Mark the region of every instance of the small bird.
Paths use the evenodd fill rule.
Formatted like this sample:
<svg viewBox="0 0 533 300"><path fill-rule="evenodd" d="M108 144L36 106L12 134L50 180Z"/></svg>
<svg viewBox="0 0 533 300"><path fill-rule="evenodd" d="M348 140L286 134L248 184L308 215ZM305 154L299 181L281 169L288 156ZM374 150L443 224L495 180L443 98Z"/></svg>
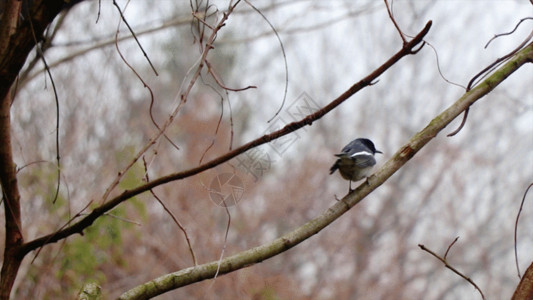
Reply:
<svg viewBox="0 0 533 300"><path fill-rule="evenodd" d="M377 150L371 140L364 138L359 138L352 141L343 148L341 153L334 155L338 157L337 160L330 169L330 174L332 174L338 169L343 178L350 181L349 192L352 192L351 185L351 181L358 181L371 175L371 171L376 162L374 155L376 153L382 153L381 151Z"/></svg>

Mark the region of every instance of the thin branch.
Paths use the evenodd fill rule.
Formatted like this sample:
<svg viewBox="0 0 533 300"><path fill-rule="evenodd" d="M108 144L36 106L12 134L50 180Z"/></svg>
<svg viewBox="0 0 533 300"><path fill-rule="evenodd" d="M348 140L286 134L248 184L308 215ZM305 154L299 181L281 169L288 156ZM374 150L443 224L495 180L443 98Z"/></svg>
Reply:
<svg viewBox="0 0 533 300"><path fill-rule="evenodd" d="M423 250L429 253L436 258L442 262L445 266L445 267L449 269L464 279L472 285L473 285L475 289L479 292L483 300L485 297L483 293L479 287L473 282L473 280L463 274L448 263L445 257L443 258L438 255L434 252L427 248L423 245L422 244L418 244L419 247ZM457 241L457 237L448 248L446 252L447 253L450 247Z"/></svg>
<svg viewBox="0 0 533 300"><path fill-rule="evenodd" d="M203 153L198 164L202 164L204 158L207 153L214 145L216 141L216 137L218 133L223 117L224 111L224 97L215 87L208 83L204 82L204 84L212 89L216 93L220 96L220 103L221 111L217 125L215 130L214 137L210 145L206 149ZM233 120L232 111L229 93L222 80L218 78L215 73L211 73L212 77L216 80L218 86L222 87L228 102L229 111L230 129L230 135L229 152L232 149L234 132L233 129ZM206 63L208 67L208 71L211 72L212 70L210 64L206 59ZM254 88L256 86L248 86Z"/></svg>
<svg viewBox="0 0 533 300"><path fill-rule="evenodd" d="M404 34L401 30L394 17L392 11L392 1L390 8L387 0L384 0L387 10L389 17L393 23L401 38L404 44L408 43L407 42L407 40L405 38Z"/></svg>
<svg viewBox="0 0 533 300"><path fill-rule="evenodd" d="M142 226L142 224L138 222L121 217L114 215L110 213L105 213L104 216L107 216L118 220L121 221L139 226Z"/></svg>
<svg viewBox="0 0 533 300"><path fill-rule="evenodd" d="M18 167L16 172L18 173L19 172L25 168L30 166L34 164L44 163L48 163L50 161L44 160L37 160L39 161L34 161L26 164L20 167Z"/></svg>
<svg viewBox="0 0 533 300"><path fill-rule="evenodd" d="M101 10L101 0L98 0L98 8L97 17L95 23L96 24L97 24L100 18Z"/></svg>
<svg viewBox="0 0 533 300"><path fill-rule="evenodd" d="M217 125L215 129L214 136L212 140L210 145L205 149L201 156L198 164L201 164L205 156L211 148L215 145L216 139L216 137L220 128L220 126L222 122L224 110L223 101L223 96L219 94L219 95L221 99L221 112L218 120ZM218 93L214 88L209 85L207 86L209 86Z"/></svg>
<svg viewBox="0 0 533 300"><path fill-rule="evenodd" d="M52 45L52 41L63 25L67 15L70 10L66 10L61 13L57 21L53 30L47 30L47 33L42 42L40 48L40 53L45 53L49 49L50 49ZM30 72L34 69L37 64L41 59L42 54L37 53L33 58L28 64L24 71L18 76L22 82L23 87L25 83L25 80ZM35 75L39 74L44 71L46 72L45 68L44 68L35 74ZM51 64L48 65L48 70L51 70Z"/></svg>
<svg viewBox="0 0 533 300"><path fill-rule="evenodd" d="M466 108L464 112L462 120L459 126L453 131L446 135L447 137L451 137L456 135L456 134L460 132L466 123L467 117L468 117L469 109L471 108Z"/></svg>
<svg viewBox="0 0 533 300"><path fill-rule="evenodd" d="M478 81L476 80L483 80L487 76L493 72L496 68L500 66L512 57L519 51L523 49L527 43L533 39L533 30L528 37L517 47L506 55L496 60L477 74L470 80L467 86L467 91L471 91L472 87L476 85ZM453 136L460 132L466 123L467 118L469 109L466 109L464 114L463 119L459 127L455 130L447 135L449 137Z"/></svg>
<svg viewBox="0 0 533 300"><path fill-rule="evenodd" d="M517 271L518 277L521 278L518 259L517 240L518 223L520 215L522 211L525 200L529 190L533 185L533 183L531 183L528 187L524 193L517 216L515 221L514 232L514 248L515 260Z"/></svg>
<svg viewBox="0 0 533 300"><path fill-rule="evenodd" d="M122 53L118 44L118 38L120 30L120 22L118 23L116 32L115 37L115 46L117 51L119 55L122 60L126 65L134 74L141 82L145 88L149 91L150 96L149 115L154 126L158 129L161 134L162 132L165 139L177 150L181 149L162 131L159 125L156 121L153 115L153 107L155 99L153 92L151 88L137 71L133 67L126 59ZM121 171L121 173L123 176L126 172L136 161L133 162Z"/></svg>
<svg viewBox="0 0 533 300"><path fill-rule="evenodd" d="M114 5L117 9L122 19L128 28L139 47L149 64L157 77L158 75L158 73L150 60L147 54L140 43L135 34L135 33L127 21L122 11L118 5L115 0L113 0L113 3Z"/></svg>
<svg viewBox="0 0 533 300"><path fill-rule="evenodd" d="M80 57L92 51L105 47L111 46L115 44L115 37L113 36L108 39L99 41L94 45L88 47L75 52L73 52L62 58L49 64L50 68L52 69L64 63L72 60L78 57ZM152 33L168 28L172 26L176 26L183 25L189 23L192 19L190 16L174 19L170 19L164 22L160 25L152 28L148 28L144 30L138 31L136 35L139 37L140 36ZM29 82L45 70L41 69L37 71L30 74L24 73L21 76L21 81L25 82ZM131 35L120 37L119 42L133 38L134 37Z"/></svg>
<svg viewBox="0 0 533 300"><path fill-rule="evenodd" d="M161 126L161 130L156 134L146 143L144 147L140 149L130 162L131 165L138 161L143 154L156 143L157 140L163 135L165 131L172 122L177 114L186 102L189 94L201 73L203 67L203 63L206 59L208 52L213 47L206 47L201 56L193 66L187 73L180 87L180 93L182 90L184 85L190 71L193 70L197 63L199 64L188 85L187 89L183 93L179 95L180 100L178 105L173 111L165 123ZM233 5L217 25L215 31L213 31L206 44L211 45L214 41L218 32L225 24L225 22L235 7ZM124 172L120 171L115 179L108 187L104 193L101 201L102 205L104 204L111 193L118 184L123 176ZM127 167L123 170L127 170L130 167ZM149 187L146 191L151 189ZM237 5L239 1L238 2L234 5Z"/></svg>
<svg viewBox="0 0 533 300"><path fill-rule="evenodd" d="M205 13L193 12L192 14L195 19L207 27L212 30L215 30L215 28L214 28L204 20L206 18L206 14Z"/></svg>
<svg viewBox="0 0 533 300"><path fill-rule="evenodd" d="M183 233L185 237L189 250L191 254L194 265L194 267L198 265L195 253L192 247L192 245L189 237L185 228L174 215L171 211L166 205L155 193L151 188L150 192L154 198L158 201L166 212L167 212L174 222L180 229ZM145 170L145 177L146 181L149 181L148 169L146 161L143 156L143 162Z"/></svg>
<svg viewBox="0 0 533 300"><path fill-rule="evenodd" d="M234 132L233 115L231 103L229 96L228 95L227 101L229 109L230 130L230 139L228 151L231 151L233 146Z"/></svg>
<svg viewBox="0 0 533 300"><path fill-rule="evenodd" d="M33 25L32 18L28 18L30 27L37 50L38 56L40 56L45 67L45 69L50 79L54 95L56 110L56 133L55 137L56 147L57 174L57 183L54 197L53 198L52 202L54 205L58 197L61 181L61 166L60 161L59 138L59 121L60 116L59 99L55 83L49 67L47 63L46 59L39 43L37 39Z"/></svg>
<svg viewBox="0 0 533 300"><path fill-rule="evenodd" d="M59 232L68 226L70 224L78 217L82 215L85 210L94 202L91 199L75 216L70 219L55 232L57 233ZM36 253L33 258L31 262L31 264L34 262L43 248L47 243L43 243L43 245L41 245ZM48 236L48 241L50 241L55 238L54 234Z"/></svg>
<svg viewBox="0 0 533 300"><path fill-rule="evenodd" d="M460 84L453 82L452 81L447 79L442 72L440 65L438 53L435 48L432 44L426 41L425 42L433 51L435 55L437 67L440 77L446 82L453 85L460 87L465 90L466 90L466 87Z"/></svg>
<svg viewBox="0 0 533 300"><path fill-rule="evenodd" d="M257 88L257 87L252 85L244 87L245 88L232 88L225 86L221 79L219 77L214 70L211 64L206 59L205 62L208 68L208 73L211 74L214 79L219 86L223 89L229 91L237 92L242 91L253 88Z"/></svg>
<svg viewBox="0 0 533 300"><path fill-rule="evenodd" d="M231 215L229 211L228 205L225 202L224 198L222 198L222 199L226 213L228 217L228 220L225 232L224 242L223 247L221 251L220 257L217 265L217 269L212 279L216 279L220 271L220 266L221 266L224 255L227 245L227 240L231 223Z"/></svg>
<svg viewBox="0 0 533 300"><path fill-rule="evenodd" d="M527 17L520 20L512 31L504 33L494 35L487 43L484 48L487 48L492 41L499 37L513 34L518 28L523 21L528 20L533 20L533 17Z"/></svg>
<svg viewBox="0 0 533 300"><path fill-rule="evenodd" d="M443 257L445 261L446 259L448 254L452 246L458 241L459 237L457 236L452 243L451 242L447 249Z"/></svg>
<svg viewBox="0 0 533 300"><path fill-rule="evenodd" d="M492 70L506 61L519 51L524 48L526 44L530 42L531 39L533 39L533 30L524 40L521 44L504 56L496 60L491 64L474 76L470 81L467 86L467 90L469 90L474 86L475 86L477 82L476 80L481 76L481 80L487 76Z"/></svg>
<svg viewBox="0 0 533 300"><path fill-rule="evenodd" d="M234 10L240 1L238 0L234 5L229 7L227 12L224 13L222 19L218 22L207 41L205 44L205 47L202 53L201 57L199 61L199 65L196 70L189 83L187 88L183 94L181 94L181 103L186 103L189 94L199 77L204 66L204 64L207 59L207 55L209 50L213 49L213 44L220 29L225 26L225 23L230 15Z"/></svg>
<svg viewBox="0 0 533 300"><path fill-rule="evenodd" d="M213 286L220 271L221 263L222 265L224 255L227 245L227 240L230 227L231 223L231 214L230 214L228 206L225 201L224 197L221 197L224 208L228 217L228 220L225 232L225 234L223 246L218 262L216 271L211 282L209 286L206 290L204 294L205 296L210 291Z"/></svg>
<svg viewBox="0 0 533 300"><path fill-rule="evenodd" d="M281 49L283 57L285 72L285 82L283 98L282 102L279 108L271 119L266 122L269 123L277 116L278 116L285 104L287 95L288 88L289 74L288 67L287 58L284 46L280 36L276 29L273 25L263 13L257 8L248 0L244 1L265 20L271 28L275 35L277 39Z"/></svg>

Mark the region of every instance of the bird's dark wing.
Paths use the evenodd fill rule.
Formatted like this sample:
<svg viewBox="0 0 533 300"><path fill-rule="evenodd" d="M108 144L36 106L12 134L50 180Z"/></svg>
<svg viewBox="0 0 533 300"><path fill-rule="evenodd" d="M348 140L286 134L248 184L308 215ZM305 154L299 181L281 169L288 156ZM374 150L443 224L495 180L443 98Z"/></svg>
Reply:
<svg viewBox="0 0 533 300"><path fill-rule="evenodd" d="M350 152L363 150L357 142L357 140L353 140L342 149L341 153L350 153Z"/></svg>
<svg viewBox="0 0 533 300"><path fill-rule="evenodd" d="M370 149L356 139L348 144L343 148L341 153L346 154L350 156L354 155L356 153L362 152L366 152L370 154L373 154Z"/></svg>
<svg viewBox="0 0 533 300"><path fill-rule="evenodd" d="M352 160L354 160L355 164L358 168L364 168L374 166L376 163L374 156L367 152L358 152L351 156Z"/></svg>

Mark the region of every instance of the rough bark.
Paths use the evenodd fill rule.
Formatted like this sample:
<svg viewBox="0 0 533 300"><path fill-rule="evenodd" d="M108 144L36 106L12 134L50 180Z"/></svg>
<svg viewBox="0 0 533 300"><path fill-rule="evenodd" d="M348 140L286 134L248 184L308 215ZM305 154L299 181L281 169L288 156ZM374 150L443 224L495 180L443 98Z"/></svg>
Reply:
<svg viewBox="0 0 533 300"><path fill-rule="evenodd" d="M5 212L5 246L3 262L0 276L0 299L8 299L23 257L20 253L19 247L24 241L20 213L20 196L16 174L16 165L13 159L11 143L10 110L12 101L11 92L14 83L30 52L41 39L44 31L64 7L65 2L60 0L38 0L28 1L10 0L4 3L3 11L0 23L0 164L0 181Z"/></svg>

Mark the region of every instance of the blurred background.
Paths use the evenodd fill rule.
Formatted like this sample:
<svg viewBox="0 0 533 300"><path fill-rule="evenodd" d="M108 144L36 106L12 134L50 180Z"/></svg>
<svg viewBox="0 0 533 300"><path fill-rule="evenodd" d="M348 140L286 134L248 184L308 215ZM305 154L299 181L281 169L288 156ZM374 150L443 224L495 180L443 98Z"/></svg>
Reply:
<svg viewBox="0 0 533 300"><path fill-rule="evenodd" d="M454 137L445 137L461 123L459 117L383 185L329 227L293 249L255 266L173 291L156 299L481 299L474 288L417 246L421 244L442 255L452 241L460 237L447 256L448 262L472 279L489 299L509 299L519 281L513 251L514 223L526 188L533 180L533 103L532 66L522 67L484 98L471 107L465 127ZM532 20L525 21L513 34L501 37L484 46L494 35L511 31L522 18L533 16L533 7L529 1L439 1L393 1L393 15L406 36L415 36L430 19L434 23L425 40L431 44L417 54L404 58L379 78L378 83L361 91L325 117L279 141L255 148L227 163L187 179L166 184L153 190L186 229L199 264L217 260L224 246L228 215L218 196L230 202L231 223L224 253L225 257L273 240L321 213L347 192L348 183L337 174L328 175L336 153L353 138L369 137L384 154L377 156L379 167L414 134L464 93L464 87L475 74L519 45L532 30ZM26 241L54 231L89 204L94 208L118 173L157 132L150 114L151 93L121 59L116 47L153 92L152 118L162 125L176 107L201 54L201 44L212 32L206 27L204 38L191 18L194 7L207 8L209 24L216 24L229 2L149 1L117 1L159 75L155 75L111 1L84 1L58 18L51 29L57 30L45 54L58 90L60 110L60 145L62 182L58 202L51 204L57 182L55 159L56 112L53 90L40 61L30 57L20 78L12 115L16 164L25 167L19 172ZM402 42L382 1L270 1L252 1L278 32L286 57L269 23L245 2L240 3L218 35L208 57L217 75L227 87L240 88L252 85L258 88L226 93L205 71L166 133L179 150L162 138L144 155L150 179L195 167L249 141L299 119L332 101L400 49ZM107 298L113 298L132 287L156 277L194 265L184 234L157 200L147 192L119 206L88 229L85 234L44 248L31 264L32 254L25 259L14 288L16 299L74 298L83 283L96 280ZM521 272L532 262L533 195L527 195L518 230L518 253ZM142 184L145 170L142 159L131 168L111 196ZM284 93L288 69L288 82L285 102ZM115 44L115 34L124 39Z"/></svg>

